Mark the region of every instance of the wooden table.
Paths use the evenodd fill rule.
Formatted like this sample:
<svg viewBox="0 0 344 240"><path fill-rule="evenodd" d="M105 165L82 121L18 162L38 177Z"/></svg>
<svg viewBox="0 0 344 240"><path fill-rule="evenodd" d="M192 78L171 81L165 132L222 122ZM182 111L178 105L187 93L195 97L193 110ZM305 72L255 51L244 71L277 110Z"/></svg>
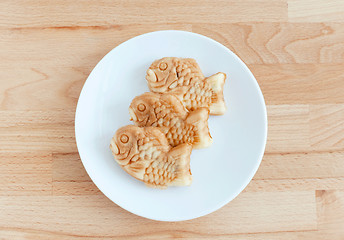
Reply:
<svg viewBox="0 0 344 240"><path fill-rule="evenodd" d="M294 0L190 1L117 1L113 0L93 1L89 0L75 1L62 0L48 1L20 0L1 0L0 5L0 111L0 239L112 239L159 239L170 238L207 239L344 239L344 1L307 0L303 1ZM261 165L252 182L237 198L221 209L207 216L190 221L171 223L151 221L134 215L115 205L98 190L85 172L77 151L74 134L74 116L78 97L86 78L98 61L115 46L139 34L162 29L176 29L196 32L212 38L227 46L246 62L258 80L267 103L269 128L266 152Z"/></svg>

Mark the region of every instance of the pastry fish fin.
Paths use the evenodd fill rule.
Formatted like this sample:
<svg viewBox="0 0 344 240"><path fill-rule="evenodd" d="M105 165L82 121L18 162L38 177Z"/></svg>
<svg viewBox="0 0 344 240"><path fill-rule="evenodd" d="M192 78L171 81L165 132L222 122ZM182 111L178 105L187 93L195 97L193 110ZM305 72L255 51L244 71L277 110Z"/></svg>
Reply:
<svg viewBox="0 0 344 240"><path fill-rule="evenodd" d="M144 179L145 169L145 165L143 160L139 160L137 161L132 163L128 165L121 165L122 168L128 173L135 178L142 181Z"/></svg>
<svg viewBox="0 0 344 240"><path fill-rule="evenodd" d="M190 112L187 118L186 119L186 123L193 126L196 130L189 133L193 135L194 139L193 143L193 147L197 149L201 148L205 148L211 146L212 142L213 141L209 131L208 125L209 111L207 108L201 108L194 111Z"/></svg>
<svg viewBox="0 0 344 240"><path fill-rule="evenodd" d="M183 93L181 91L177 91L173 93L171 93L161 94L161 97L162 101L163 101L172 107L173 112L177 113L178 116L182 118L185 118L187 114L187 110L184 105L182 101L183 97Z"/></svg>
<svg viewBox="0 0 344 240"><path fill-rule="evenodd" d="M170 128L169 127L161 126L160 125L159 129L165 136L168 132Z"/></svg>
<svg viewBox="0 0 344 240"><path fill-rule="evenodd" d="M174 162L174 173L175 177L169 185L172 186L183 186L190 185L192 181L192 177L190 169L190 157L192 150L192 146L189 144L185 143L177 146L173 148L168 152L168 156L167 157L169 162Z"/></svg>
<svg viewBox="0 0 344 240"><path fill-rule="evenodd" d="M210 114L215 115L222 115L226 112L226 107L223 94L223 89L226 78L226 74L221 72L219 72L205 79L208 83L210 83L212 91L212 103L211 103L209 108L210 112Z"/></svg>
<svg viewBox="0 0 344 240"><path fill-rule="evenodd" d="M188 91L188 87L186 86L179 86L172 91L174 92L171 92L174 96L178 98L182 103L184 99L184 94Z"/></svg>

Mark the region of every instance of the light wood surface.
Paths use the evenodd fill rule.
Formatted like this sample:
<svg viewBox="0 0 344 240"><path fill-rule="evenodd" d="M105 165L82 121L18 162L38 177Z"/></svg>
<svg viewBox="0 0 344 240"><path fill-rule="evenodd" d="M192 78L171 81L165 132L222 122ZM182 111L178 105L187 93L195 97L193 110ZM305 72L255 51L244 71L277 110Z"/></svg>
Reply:
<svg viewBox="0 0 344 240"><path fill-rule="evenodd" d="M198 239L344 239L344 5L342 0L260 0L142 1L92 0L68 1L1 0L0 8L0 239L171 239L175 238ZM76 147L74 133L74 115L78 97L84 82L91 70L104 55L121 42L140 34L163 29L176 29L196 32L215 39L229 48L247 63L260 85L267 104L269 128L266 152L259 170L250 184L238 197L221 209L205 217L184 222L169 223L152 221L134 215L120 208L104 196L94 185L83 168Z"/></svg>

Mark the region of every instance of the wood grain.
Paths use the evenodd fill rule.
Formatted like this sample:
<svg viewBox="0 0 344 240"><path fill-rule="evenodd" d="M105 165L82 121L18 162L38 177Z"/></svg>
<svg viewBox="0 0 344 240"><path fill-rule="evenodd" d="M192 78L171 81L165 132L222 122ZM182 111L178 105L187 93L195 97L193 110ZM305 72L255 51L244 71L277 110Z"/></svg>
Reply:
<svg viewBox="0 0 344 240"><path fill-rule="evenodd" d="M197 1L137 1L102 0L58 1L6 0L0 2L0 210L0 239L173 239L177 238L194 239L256 239L260 240L321 239L344 240L344 9L343 1L306 0L302 1L291 0ZM74 119L77 100L85 80L98 61L115 46L137 35L152 31L166 29L193 31L215 39L233 51L249 66L261 87L267 106L269 129L266 150L261 165L252 181L238 197L221 209L205 217L185 222L168 223L151 221L134 215L120 208L104 196L89 178L79 158L74 138Z"/></svg>
<svg viewBox="0 0 344 240"><path fill-rule="evenodd" d="M0 9L3 9L0 27L12 28L21 27L66 27L70 26L75 27L102 26L143 23L148 24L154 24L158 22L165 23L187 23L191 22L212 23L221 23L251 21L259 21L263 18L269 22L275 22L287 20L287 2L282 0L275 1L263 0L258 1L254 0L250 0L236 1L232 0L226 1L222 0L215 3L209 0L203 0L202 3L196 0L188 1L179 0L171 2L166 1L162 3L156 0L150 1L139 1L131 0L127 1L111 0L105 0L99 1L86 0L75 2L61 0L55 1L53 5L49 2L40 2L20 0L12 1L9 0L5 1L1 1Z"/></svg>
<svg viewBox="0 0 344 240"><path fill-rule="evenodd" d="M125 231L126 235L139 237L146 234L169 234L175 232L185 232L196 233L200 236L225 235L230 233L287 231L292 230L317 230L316 202L313 191L302 191L298 192L277 192L263 193L255 192L242 194L230 204L218 211L202 218L189 221L172 223L147 220L127 212L114 204L103 195L67 196L0 196L0 205L7 206L2 212L3 217L0 221L1 226L7 223L3 220L11 221L11 227L19 229L48 231L51 225L55 226L54 230L62 235L93 236L119 236ZM88 226L82 230L80 226ZM19 217L21 221L14 221ZM256 204L251 204L253 200ZM250 216L255 216L253 220ZM37 223L32 226L32 222Z"/></svg>
<svg viewBox="0 0 344 240"><path fill-rule="evenodd" d="M336 152L316 152L294 153L272 153L274 154L266 153L264 156L261 166L255 176L255 179L296 179L321 178L344 177L344 166L343 162L344 158L344 151L340 152L334 151Z"/></svg>
<svg viewBox="0 0 344 240"><path fill-rule="evenodd" d="M263 191L263 192L286 191L309 191L313 190L314 191L318 189L329 190L337 189L342 190L344 189L344 177L330 178L319 178L310 178L288 179L277 179L257 180L253 179L250 183L245 189L244 191L255 192L259 192Z"/></svg>
<svg viewBox="0 0 344 240"><path fill-rule="evenodd" d="M20 152L14 153L7 153L1 152L0 155L1 162L0 163L0 196L13 195L51 195L52 193L52 154L24 153Z"/></svg>
<svg viewBox="0 0 344 240"><path fill-rule="evenodd" d="M344 82L344 64L257 64L248 65L256 78L264 95L265 100L269 105L304 104L310 104L314 105L327 104L343 104L344 102L343 86Z"/></svg>
<svg viewBox="0 0 344 240"><path fill-rule="evenodd" d="M310 151L309 129L309 105L271 105L267 106L268 118L268 138L266 148L266 152L273 153L284 153L306 151L304 150Z"/></svg>
<svg viewBox="0 0 344 240"><path fill-rule="evenodd" d="M302 63L343 63L344 59L344 32L343 23L265 23L216 24L210 24L204 25L196 24L192 25L192 30L198 33L208 36L214 36L214 39L223 43L248 64Z"/></svg>
<svg viewBox="0 0 344 240"><path fill-rule="evenodd" d="M322 0L306 0L302 1L294 0L288 0L288 18L290 22L344 22L344 2L339 0L330 1Z"/></svg>
<svg viewBox="0 0 344 240"><path fill-rule="evenodd" d="M327 236L335 239L341 239L344 235L344 224L343 220L344 216L344 191L333 190L329 191L320 190L316 192L316 197L318 217L319 230L324 232L328 234ZM338 217L333 218L334 214Z"/></svg>
<svg viewBox="0 0 344 240"><path fill-rule="evenodd" d="M0 143L2 152L16 152L20 151L24 152L46 152L73 151L73 152L77 151L75 143L74 130L74 111L62 111L1 111L0 118L1 119L0 126Z"/></svg>
<svg viewBox="0 0 344 240"><path fill-rule="evenodd" d="M311 130L310 135L310 143L313 149L319 149L323 150L326 149L330 149L335 150L344 149L344 105L340 104L334 104L330 105L316 105L310 107L310 126Z"/></svg>

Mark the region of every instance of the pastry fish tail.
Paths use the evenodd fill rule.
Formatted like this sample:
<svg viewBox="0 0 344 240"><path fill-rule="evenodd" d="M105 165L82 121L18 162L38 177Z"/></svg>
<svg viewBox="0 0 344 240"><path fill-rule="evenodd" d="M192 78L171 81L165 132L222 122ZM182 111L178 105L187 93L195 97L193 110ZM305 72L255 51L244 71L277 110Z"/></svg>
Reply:
<svg viewBox="0 0 344 240"><path fill-rule="evenodd" d="M186 186L191 184L192 182L192 177L190 169L190 157L192 150L192 146L189 144L185 143L177 146L173 148L168 152L168 157L167 155L168 161L169 161L173 162L174 168L174 179L170 182L169 186Z"/></svg>
<svg viewBox="0 0 344 240"><path fill-rule="evenodd" d="M209 108L211 116L212 115L222 115L226 112L226 107L223 94L223 89L226 77L226 73L219 72L205 79L211 86L212 94L211 103Z"/></svg>
<svg viewBox="0 0 344 240"><path fill-rule="evenodd" d="M208 126L209 110L206 108L200 108L196 110L189 113L188 117L186 118L186 122L187 124L192 126L190 132L189 130L189 135L194 137L193 138L193 142L192 143L194 148L204 148L209 147L212 143L212 138L210 134Z"/></svg>

